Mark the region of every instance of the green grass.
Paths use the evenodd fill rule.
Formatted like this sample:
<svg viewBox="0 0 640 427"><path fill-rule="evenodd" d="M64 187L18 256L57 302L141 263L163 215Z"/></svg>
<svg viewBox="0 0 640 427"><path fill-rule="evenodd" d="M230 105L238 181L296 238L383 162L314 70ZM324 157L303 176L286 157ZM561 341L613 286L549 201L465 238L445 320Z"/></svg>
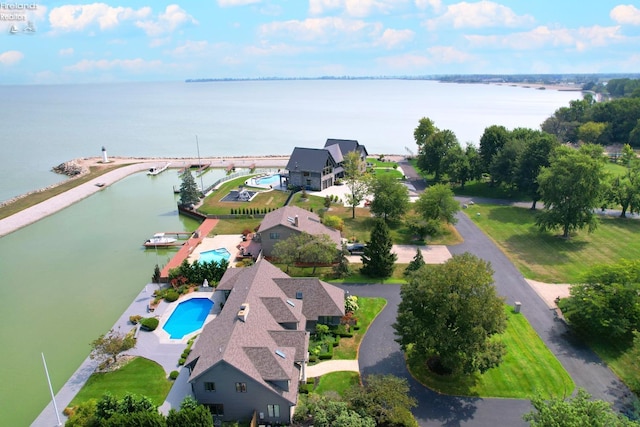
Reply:
<svg viewBox="0 0 640 427"><path fill-rule="evenodd" d="M618 164L610 162L606 162L604 167L604 171L607 173L611 174L613 176L621 176L626 174L627 170L625 166Z"/></svg>
<svg viewBox="0 0 640 427"><path fill-rule="evenodd" d="M262 189L254 189L260 192L249 202L220 202L231 190L236 190L239 186L244 184L252 175L245 176L233 179L224 183L216 190L208 196L207 196L198 210L204 214L217 215L226 215L231 213L231 209L248 209L252 208L256 209L271 208L274 210L283 206L289 194L286 192L276 190L266 191ZM245 188L251 189L250 186Z"/></svg>
<svg viewBox="0 0 640 427"><path fill-rule="evenodd" d="M394 169L391 167L375 167L373 170L374 175L377 176L385 175L389 175L397 179L401 179L404 178L404 175L400 170Z"/></svg>
<svg viewBox="0 0 640 427"><path fill-rule="evenodd" d="M368 157L366 161L371 164L372 164L374 168L383 167L388 167L393 168L393 166L397 166L399 165L395 162L387 161L381 161L374 157Z"/></svg>
<svg viewBox="0 0 640 427"><path fill-rule="evenodd" d="M220 219L217 224L211 232L211 236L215 235L236 234L241 234L245 229L249 229L253 232L255 228L261 223L261 219L248 218L240 218L238 219Z"/></svg>
<svg viewBox="0 0 640 427"><path fill-rule="evenodd" d="M610 341L592 339L592 340L587 339L587 343L618 377L633 390L637 392L640 385L640 365L636 356L633 355L633 346L623 346L622 343L613 343Z"/></svg>
<svg viewBox="0 0 640 427"><path fill-rule="evenodd" d="M358 320L359 329L354 331L354 336L350 338L341 338L338 346L334 350L334 359L350 360L357 359L360 344L370 325L373 321L386 305L386 299L378 297L358 297L359 309L354 313L354 317Z"/></svg>
<svg viewBox="0 0 640 427"><path fill-rule="evenodd" d="M163 403L172 385L163 368L155 362L141 357L137 357L116 371L105 373L95 373L91 375L86 383L70 403L70 407L76 406L81 403L91 399L99 399L107 392L118 398L130 393L147 396L158 406Z"/></svg>
<svg viewBox="0 0 640 427"><path fill-rule="evenodd" d="M320 377L318 384L313 391L314 393L325 394L328 392L335 392L342 396L346 390L356 385L360 385L360 377L358 372L344 371L339 371L326 374Z"/></svg>
<svg viewBox="0 0 640 427"><path fill-rule="evenodd" d="M596 264L605 264L612 263L624 258L633 259L640 257L640 241L636 237L640 231L640 221L632 219L600 218L600 225L591 235L584 230L574 234L568 239L562 239L559 232L541 232L535 225L536 212L529 209L508 206L482 205L476 204L463 211L489 236L490 236L517 267L525 277L549 283L580 283L584 271Z"/></svg>
<svg viewBox="0 0 640 427"><path fill-rule="evenodd" d="M492 187L488 181L481 180L466 182L464 189L458 185L452 186L452 190L456 196L478 197L523 201L529 201L532 199L525 194L513 189L502 186L494 186Z"/></svg>
<svg viewBox="0 0 640 427"><path fill-rule="evenodd" d="M36 192L15 201L5 206L0 208L0 219L3 219L30 207L56 196L113 170L129 165L130 164L123 164L121 165L95 166L89 168L90 172L86 175L78 178L70 179L41 192Z"/></svg>
<svg viewBox="0 0 640 427"><path fill-rule="evenodd" d="M569 396L575 388L575 384L556 358L545 345L523 315L514 313L510 307L506 307L508 318L507 328L501 339L507 347L507 352L501 365L488 371L482 375L478 374L460 377L450 376L441 376L434 374L427 369L424 355L410 354L408 364L413 375L422 383L438 392L451 395L529 399L539 393L545 398Z"/></svg>

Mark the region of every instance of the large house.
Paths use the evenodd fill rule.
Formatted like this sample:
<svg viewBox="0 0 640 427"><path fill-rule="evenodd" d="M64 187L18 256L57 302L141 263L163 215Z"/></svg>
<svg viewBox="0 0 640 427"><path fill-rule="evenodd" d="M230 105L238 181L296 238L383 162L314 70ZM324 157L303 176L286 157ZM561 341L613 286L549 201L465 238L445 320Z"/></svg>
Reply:
<svg viewBox="0 0 640 427"><path fill-rule="evenodd" d="M262 254L267 257L273 256L272 255L275 244L292 236L304 232L313 235L327 234L332 241L336 243L336 249L341 248L341 236L340 231L326 226L322 224L319 216L304 209L294 206L285 206L269 213L265 215L257 232L257 238L261 242Z"/></svg>
<svg viewBox="0 0 640 427"><path fill-rule="evenodd" d="M343 165L346 154L350 152L356 152L365 163L368 154L365 146L360 144L355 140L331 139L327 139L324 148L319 149L311 148L295 147L291 155L288 163L286 167L289 173L289 184L295 187L299 187L316 191L323 190L335 184L337 179L344 177L344 172Z"/></svg>
<svg viewBox="0 0 640 427"><path fill-rule="evenodd" d="M317 323L336 324L344 314L344 291L315 278L292 278L265 260L260 260L254 266L227 270L215 291L222 293L216 300L223 301L221 313L205 326L187 359L185 365L190 371L189 381L196 399L209 408L215 418L221 420L248 420L255 416L260 424L290 423L297 400L299 382L306 380L305 369L308 358L309 333L314 330Z"/></svg>

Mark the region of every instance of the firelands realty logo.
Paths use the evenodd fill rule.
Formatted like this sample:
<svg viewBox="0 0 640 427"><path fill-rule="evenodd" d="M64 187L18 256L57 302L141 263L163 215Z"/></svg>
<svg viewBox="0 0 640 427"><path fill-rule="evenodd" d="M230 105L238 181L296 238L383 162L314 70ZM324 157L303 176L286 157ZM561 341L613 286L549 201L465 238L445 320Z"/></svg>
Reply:
<svg viewBox="0 0 640 427"><path fill-rule="evenodd" d="M32 22L27 19L27 13L30 11L34 11L38 9L38 5L35 3L10 3L0 2L0 22L4 22L11 23L9 30L9 34L28 33L34 33L36 30Z"/></svg>

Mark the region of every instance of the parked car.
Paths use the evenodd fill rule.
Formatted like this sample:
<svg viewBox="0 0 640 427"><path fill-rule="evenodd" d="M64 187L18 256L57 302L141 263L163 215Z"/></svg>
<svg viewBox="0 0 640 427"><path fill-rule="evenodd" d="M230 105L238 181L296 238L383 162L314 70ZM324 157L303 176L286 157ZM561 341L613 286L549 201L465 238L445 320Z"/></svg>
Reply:
<svg viewBox="0 0 640 427"><path fill-rule="evenodd" d="M354 255L359 254L363 254L365 246L365 244L361 243L352 243L354 244L347 245L347 250L348 250L350 254Z"/></svg>

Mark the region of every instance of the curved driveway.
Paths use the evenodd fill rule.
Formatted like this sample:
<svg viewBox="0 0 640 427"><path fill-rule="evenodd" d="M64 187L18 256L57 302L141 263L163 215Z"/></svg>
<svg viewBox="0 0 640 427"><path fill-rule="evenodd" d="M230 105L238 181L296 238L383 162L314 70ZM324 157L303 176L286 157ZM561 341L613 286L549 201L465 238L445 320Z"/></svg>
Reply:
<svg viewBox="0 0 640 427"><path fill-rule="evenodd" d="M387 300L388 304L372 324L360 347L359 360L361 374L391 374L408 379L412 394L418 401L418 406L413 412L421 426L467 426L492 427L497 425L525 426L522 415L532 409L528 400L467 398L441 395L426 388L412 378L406 368L404 357L399 345L394 341L395 335L391 325L395 322L400 295L400 285L342 285L343 289L360 296L380 296ZM564 325L556 319L544 302L526 282L519 272L500 250L467 216L460 212L456 228L465 240L463 244L448 247L452 254L471 253L490 262L494 271L495 285L499 294L503 296L509 305L519 300L522 312L548 347L556 356L571 376L578 387L584 388L596 398L612 402L619 411L627 408L633 398L628 389L591 350L573 338ZM419 191L426 187L411 167L403 166L403 170Z"/></svg>

